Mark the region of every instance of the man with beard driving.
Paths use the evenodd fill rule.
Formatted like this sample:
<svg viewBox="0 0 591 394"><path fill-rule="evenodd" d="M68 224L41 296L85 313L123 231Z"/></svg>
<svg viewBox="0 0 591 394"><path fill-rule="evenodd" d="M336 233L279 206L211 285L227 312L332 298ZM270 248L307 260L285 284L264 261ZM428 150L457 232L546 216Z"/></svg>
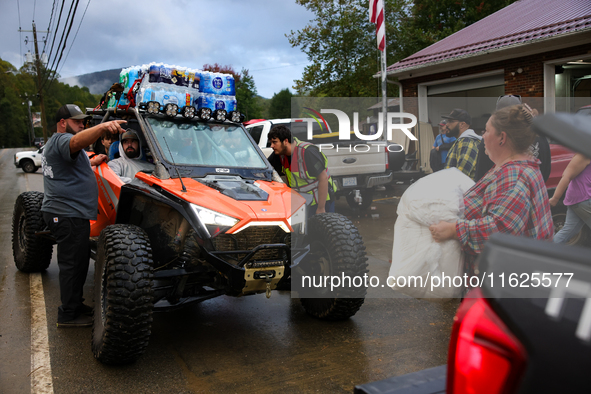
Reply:
<svg viewBox="0 0 591 394"><path fill-rule="evenodd" d="M121 135L121 142L119 145L119 149L120 157L114 160L109 161L108 165L120 178L125 183L130 183L137 172L144 171L150 172L154 170L154 165L142 159L141 156L142 149L141 142L137 134L134 130L128 129Z"/></svg>

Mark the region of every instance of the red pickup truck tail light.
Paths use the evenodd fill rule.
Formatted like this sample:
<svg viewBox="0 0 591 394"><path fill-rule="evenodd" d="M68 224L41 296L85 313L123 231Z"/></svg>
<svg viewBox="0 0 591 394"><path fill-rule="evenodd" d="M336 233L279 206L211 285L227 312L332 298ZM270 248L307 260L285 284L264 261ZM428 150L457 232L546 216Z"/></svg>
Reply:
<svg viewBox="0 0 591 394"><path fill-rule="evenodd" d="M508 393L514 391L524 370L527 356L525 350L519 341L496 314L482 294L481 289L473 289L462 302L454 319L448 356L447 387L446 392L455 394L474 393Z"/></svg>
<svg viewBox="0 0 591 394"><path fill-rule="evenodd" d="M386 155L385 154L386 158L386 160L385 167L387 172L389 169L389 153L388 146L386 146L384 147L385 151Z"/></svg>

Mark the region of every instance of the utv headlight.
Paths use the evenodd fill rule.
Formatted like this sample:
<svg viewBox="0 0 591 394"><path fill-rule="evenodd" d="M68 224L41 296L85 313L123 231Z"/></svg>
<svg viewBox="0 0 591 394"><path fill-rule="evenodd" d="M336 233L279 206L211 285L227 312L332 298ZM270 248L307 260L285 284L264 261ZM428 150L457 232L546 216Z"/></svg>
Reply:
<svg viewBox="0 0 591 394"><path fill-rule="evenodd" d="M218 109L213 112L213 116L214 120L221 122L222 122L225 120L227 115L227 111L222 109Z"/></svg>
<svg viewBox="0 0 591 394"><path fill-rule="evenodd" d="M182 108L182 116L188 119L192 119L195 117L196 113L196 111L194 107L192 106L186 106Z"/></svg>
<svg viewBox="0 0 591 394"><path fill-rule="evenodd" d="M292 228L294 233L304 234L306 229L305 227L306 223L306 204L303 204L292 216L288 218L288 222Z"/></svg>
<svg viewBox="0 0 591 394"><path fill-rule="evenodd" d="M228 120L235 123L240 123L242 118L244 118L242 114L240 112L236 111L230 111L227 115L227 120Z"/></svg>
<svg viewBox="0 0 591 394"><path fill-rule="evenodd" d="M199 220L206 228L212 238L219 234L224 232L228 230L240 221L238 219L231 217L209 209L193 204L191 204L191 207L196 214Z"/></svg>
<svg viewBox="0 0 591 394"><path fill-rule="evenodd" d="M212 110L209 108L202 108L198 110L198 115L201 120L206 121L210 120L212 116Z"/></svg>
<svg viewBox="0 0 591 394"><path fill-rule="evenodd" d="M165 105L164 111L166 115L170 117L174 117L177 115L178 111L178 106L175 104L169 103Z"/></svg>
<svg viewBox="0 0 591 394"><path fill-rule="evenodd" d="M160 105L159 103L154 101L151 101L147 103L147 112L151 114L158 114L160 110Z"/></svg>

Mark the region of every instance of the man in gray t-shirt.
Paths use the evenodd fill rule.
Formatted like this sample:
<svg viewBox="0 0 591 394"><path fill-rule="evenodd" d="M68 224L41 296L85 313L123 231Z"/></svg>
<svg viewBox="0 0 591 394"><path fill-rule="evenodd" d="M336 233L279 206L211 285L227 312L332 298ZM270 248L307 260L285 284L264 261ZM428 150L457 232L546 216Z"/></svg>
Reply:
<svg viewBox="0 0 591 394"><path fill-rule="evenodd" d="M84 120L91 117L83 114L78 106L69 103L59 109L56 117L57 131L46 144L42 160L45 194L41 210L45 222L56 239L57 243L61 305L58 309L57 327L82 327L92 325L91 307L83 304L83 288L89 265L89 252L90 220L96 220L98 204L98 188L91 166L98 165L108 157L104 154L95 156L91 161L83 148L89 146L105 133L123 133L120 123L126 123L122 120L106 122L84 130Z"/></svg>

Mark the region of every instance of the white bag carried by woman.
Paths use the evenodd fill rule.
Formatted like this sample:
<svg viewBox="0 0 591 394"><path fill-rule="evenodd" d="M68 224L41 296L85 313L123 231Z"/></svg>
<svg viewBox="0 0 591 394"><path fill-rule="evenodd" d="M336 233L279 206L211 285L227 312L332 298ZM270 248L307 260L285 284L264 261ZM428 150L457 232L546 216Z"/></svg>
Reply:
<svg viewBox="0 0 591 394"><path fill-rule="evenodd" d="M440 282L442 275L446 277L462 276L462 254L459 242L454 240L437 243L432 239L429 226L444 221L454 221L463 217L463 194L474 185L474 181L457 169L449 168L426 176L409 187L402 196L397 209L397 217L394 229L394 240L390 273L387 284L395 290L417 298L451 298L460 296L463 290L463 286L449 286L447 280L444 287Z"/></svg>

